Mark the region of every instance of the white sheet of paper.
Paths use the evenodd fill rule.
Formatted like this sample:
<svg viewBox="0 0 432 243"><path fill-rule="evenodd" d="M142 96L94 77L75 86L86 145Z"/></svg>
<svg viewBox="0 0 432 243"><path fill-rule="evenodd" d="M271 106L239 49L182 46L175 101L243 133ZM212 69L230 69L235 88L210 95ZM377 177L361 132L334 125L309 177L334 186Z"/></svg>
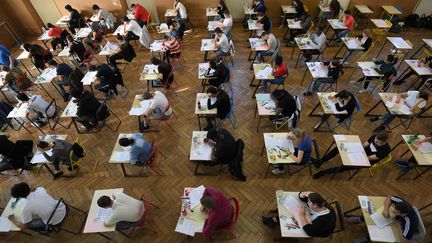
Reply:
<svg viewBox="0 0 432 243"><path fill-rule="evenodd" d="M257 76L260 77L267 77L272 74L273 69L270 67L265 67L264 69L257 72Z"/></svg>
<svg viewBox="0 0 432 243"><path fill-rule="evenodd" d="M32 164L45 163L47 162L47 160L44 156L43 154L38 152L38 153L35 154L31 161ZM52 156L52 150L50 150L45 153L49 156Z"/></svg>
<svg viewBox="0 0 432 243"><path fill-rule="evenodd" d="M296 207L297 206L302 204L295 198L291 195L289 195L282 203L283 206L289 211L290 211Z"/></svg>
<svg viewBox="0 0 432 243"><path fill-rule="evenodd" d="M205 98L202 98L204 99L200 99L201 106L207 107L207 100L209 99ZM216 102L217 98L216 97L212 97L211 100L211 105L212 105Z"/></svg>
<svg viewBox="0 0 432 243"><path fill-rule="evenodd" d="M193 237L195 234L196 222L193 220L181 217L180 217L175 229L176 232L182 233Z"/></svg>
<svg viewBox="0 0 432 243"><path fill-rule="evenodd" d="M111 214L113 210L112 208L99 208L99 209L96 216L95 220L100 221L102 221L108 218Z"/></svg>
<svg viewBox="0 0 432 243"><path fill-rule="evenodd" d="M367 226L368 228L369 234L372 241L380 241L391 242L395 242L395 238L392 230L390 226L387 226L383 228L379 228L378 226Z"/></svg>
<svg viewBox="0 0 432 243"><path fill-rule="evenodd" d="M191 204L191 208L193 208L199 204L204 192L205 188L203 185L200 186L191 190L189 194L189 196Z"/></svg>
<svg viewBox="0 0 432 243"><path fill-rule="evenodd" d="M354 164L360 164L364 163L368 161L367 157L362 153L347 153L349 160Z"/></svg>
<svg viewBox="0 0 432 243"><path fill-rule="evenodd" d="M113 159L116 161L130 161L131 156L130 155L130 151L116 151L114 154Z"/></svg>
<svg viewBox="0 0 432 243"><path fill-rule="evenodd" d="M391 108L396 104L391 101L388 101L384 104L389 108Z"/></svg>
<svg viewBox="0 0 432 243"><path fill-rule="evenodd" d="M379 228L383 228L388 225L392 223L395 220L392 218L386 218L382 215L382 211L378 211L370 215L370 216L373 221Z"/></svg>
<svg viewBox="0 0 432 243"><path fill-rule="evenodd" d="M419 151L422 153L432 153L432 143L428 142L424 142L426 143L422 143L419 147Z"/></svg>
<svg viewBox="0 0 432 243"><path fill-rule="evenodd" d="M346 151L349 153L360 153L364 152L364 148L363 148L362 144L358 143L345 143Z"/></svg>
<svg viewBox="0 0 432 243"><path fill-rule="evenodd" d="M345 141L346 139L345 135L334 135L335 142L336 141Z"/></svg>
<svg viewBox="0 0 432 243"><path fill-rule="evenodd" d="M407 105L403 104L399 109L399 112L407 115L411 114L411 110L410 109Z"/></svg>
<svg viewBox="0 0 432 243"><path fill-rule="evenodd" d="M288 148L290 152L294 153L294 148L292 140L282 139L276 139L276 145L281 147L284 148Z"/></svg>
<svg viewBox="0 0 432 243"><path fill-rule="evenodd" d="M83 84L84 85L91 85L93 82L93 78L96 76L97 72L98 71L90 71L86 73L86 74L81 81Z"/></svg>
<svg viewBox="0 0 432 243"><path fill-rule="evenodd" d="M358 196L360 203L360 205L362 209L366 209L368 208L368 204L367 203L369 200L367 196Z"/></svg>
<svg viewBox="0 0 432 243"><path fill-rule="evenodd" d="M129 110L129 115L134 116L132 115L138 116L143 114L147 111L150 106L152 102L151 100L144 100L139 102L140 106L141 107L132 107L130 111Z"/></svg>
<svg viewBox="0 0 432 243"><path fill-rule="evenodd" d="M12 224L12 223L8 218L4 217L0 217L0 232L9 232L11 230Z"/></svg>

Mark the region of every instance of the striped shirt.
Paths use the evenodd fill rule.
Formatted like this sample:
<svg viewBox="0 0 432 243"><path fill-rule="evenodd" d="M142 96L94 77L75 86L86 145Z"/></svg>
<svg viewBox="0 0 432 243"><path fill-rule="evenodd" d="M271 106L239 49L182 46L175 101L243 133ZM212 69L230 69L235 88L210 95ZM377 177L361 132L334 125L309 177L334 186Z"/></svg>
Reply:
<svg viewBox="0 0 432 243"><path fill-rule="evenodd" d="M174 38L171 39L163 42L163 46L172 54L179 53L181 50L181 46L179 42Z"/></svg>
<svg viewBox="0 0 432 243"><path fill-rule="evenodd" d="M413 238L414 234L418 232L418 228L419 222L416 212L412 209L411 210L406 216L398 216L394 217L400 222L401 227L402 235L405 239L410 240ZM390 199L393 204L395 204L403 202L404 202L408 203L403 199L399 197L395 196L391 196Z"/></svg>

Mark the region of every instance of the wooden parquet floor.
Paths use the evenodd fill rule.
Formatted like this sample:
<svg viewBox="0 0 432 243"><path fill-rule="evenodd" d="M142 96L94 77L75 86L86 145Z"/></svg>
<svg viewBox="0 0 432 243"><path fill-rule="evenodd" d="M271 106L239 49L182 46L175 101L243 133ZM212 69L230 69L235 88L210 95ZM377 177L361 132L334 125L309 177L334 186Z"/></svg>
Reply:
<svg viewBox="0 0 432 243"><path fill-rule="evenodd" d="M180 87L177 96L171 99L178 118L169 121L176 131L172 131L162 123L160 133L149 133L144 135L148 140L157 139L160 149L169 158L160 161L163 176L158 176L151 172L146 172L149 176L140 178L124 178L118 166L108 164L108 160L119 132L138 132L136 118L127 115L135 94L142 93L146 88L146 84L138 80L140 71L145 63L149 62L151 53L142 50L138 52L139 70L127 69L123 76L130 93L126 98L116 97L109 101L109 107L123 120L118 132L112 132L105 127L97 134L79 135L80 141L91 154L84 161L80 175L76 178L70 179L62 178L54 181L46 171L36 172L25 172L20 176L0 176L0 206L5 206L10 197L9 189L14 183L25 181L34 186L44 186L54 198L64 198L66 202L85 211L89 209L94 190L123 187L126 193L136 198L145 193L160 209L152 210L150 226L158 235L145 231L138 231L129 239L119 234L112 235L117 242L187 242L187 237L174 232L180 209L180 196L184 187L202 185L218 188L228 196L236 196L240 200L241 212L235 232L237 238L231 242L271 242L273 238L279 236L279 231L272 232L261 223L261 216L276 206L275 190L280 189L291 191L311 190L321 193L328 201L339 200L345 211L357 205L357 194L384 196L390 194L400 195L419 207L432 202L430 179L432 175L428 174L415 181L408 177L399 181L394 180L400 171L391 163L375 171L373 178L364 170L351 180L347 180L348 174L337 175L333 181L326 177L314 181L306 171L294 176L264 176L267 165L267 158L261 155L263 140L262 132L271 131L271 124L263 119L261 131L256 132L257 119L252 118L256 102L250 98L254 89L248 85L253 75L247 60L249 49L247 39L249 32L244 31L240 25L236 25L233 34L236 51L232 79L235 96L235 112L238 126L235 130L228 122L224 125L237 138L242 138L245 142L244 159L244 172L247 177L246 183L234 180L227 171L218 176L193 176L193 170L196 165L188 160L192 130L199 130L194 112L195 92L201 92L200 81L197 80L197 64L202 61L203 53L199 52L201 39L208 37L206 29L202 27L186 35L183 52L186 62L183 69L176 65L175 77ZM0 242L29 242L34 240L41 242L105 242L105 239L95 234L72 235L64 232L54 234L49 238L34 233L32 238L21 234L1 234ZM362 106L362 112L355 117L350 132L340 128L339 133L358 134L363 141L370 136L374 127L363 115L367 109L377 102L377 95L363 94L358 96ZM303 110L299 127L306 129L312 137L319 141L322 154L333 140L331 133L313 133L312 128L319 119L306 116L318 100L312 96L302 99ZM301 95L310 79L309 73L305 85L299 86L305 67L301 64L295 69L295 60L289 60L292 48L282 47L283 58L289 62L289 76L286 82L286 87L292 94ZM352 242L356 238L366 235L367 231L365 225L347 225L346 231L334 234L333 239L313 239L312 242ZM401 133L417 133L428 134L432 129L431 119L420 119L415 122L408 131L398 128L392 132L390 142L392 146L399 142ZM416 49L421 43L422 38L432 38L432 32L423 30L409 30L401 35L412 41ZM23 130L19 132L11 132L13 139L37 139L38 133L36 129L30 128L34 132L31 136ZM60 127L49 133L68 134L71 142L78 136L72 126L68 131ZM352 69L345 69L345 73L341 80L339 88L355 89L347 80ZM427 240L430 240L432 217L428 215L423 217L428 232ZM325 55L325 60L330 60L339 47L329 47ZM62 108L66 105L51 86L47 86ZM100 163L94 174L89 171L96 157L100 159ZM402 145L391 154L396 158L407 148ZM74 215L65 225L74 226L78 224L79 220ZM337 158L325 164L324 168L340 164ZM276 37L281 38L285 30L275 28ZM380 46L376 46L370 55L374 58ZM192 242L204 242L200 236L196 236ZM209 171L219 168L203 168ZM62 119L63 124L70 121ZM359 78L358 71L354 77ZM386 52L391 47L385 47Z"/></svg>

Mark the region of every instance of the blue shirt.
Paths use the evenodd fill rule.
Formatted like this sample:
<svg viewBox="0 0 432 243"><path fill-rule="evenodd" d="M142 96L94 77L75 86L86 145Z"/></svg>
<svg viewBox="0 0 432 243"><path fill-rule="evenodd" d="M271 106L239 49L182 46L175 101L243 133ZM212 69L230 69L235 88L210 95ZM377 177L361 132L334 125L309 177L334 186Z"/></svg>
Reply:
<svg viewBox="0 0 432 243"><path fill-rule="evenodd" d="M56 69L57 75L63 75L67 80L69 76L73 71L73 69L68 65L64 63L60 63L60 65L59 63Z"/></svg>
<svg viewBox="0 0 432 243"><path fill-rule="evenodd" d="M133 136L134 142L131 147L130 158L130 163L133 164L137 163L138 161L141 162L146 162L148 159L152 151L152 145L145 140L142 136L141 134L136 134Z"/></svg>
<svg viewBox="0 0 432 243"><path fill-rule="evenodd" d="M305 163L310 161L311 160L312 146L312 142L309 136L307 135L306 135L304 140L298 144L298 149L299 151L303 151L303 157L301 163Z"/></svg>
<svg viewBox="0 0 432 243"><path fill-rule="evenodd" d="M10 62L9 57L11 56L11 52L3 45L0 45L0 65L3 65L8 67L10 66ZM14 67L18 66L18 62L15 58L14 61Z"/></svg>

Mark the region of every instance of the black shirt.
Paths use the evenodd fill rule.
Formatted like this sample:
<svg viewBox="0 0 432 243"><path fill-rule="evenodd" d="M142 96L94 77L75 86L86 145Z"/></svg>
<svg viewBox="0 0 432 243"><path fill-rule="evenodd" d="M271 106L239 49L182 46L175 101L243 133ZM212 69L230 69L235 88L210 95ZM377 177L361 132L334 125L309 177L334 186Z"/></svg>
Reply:
<svg viewBox="0 0 432 243"><path fill-rule="evenodd" d="M287 92L285 91L283 95L281 96L277 102L277 108L282 108L282 115L285 117L291 117L294 112L295 112L297 108L296 106L296 102L293 96Z"/></svg>
<svg viewBox="0 0 432 243"><path fill-rule="evenodd" d="M76 55L79 59L81 61L87 58L84 56L86 50L82 42L78 41L74 40L76 41L73 41L71 46L70 49L69 53L72 54Z"/></svg>
<svg viewBox="0 0 432 243"><path fill-rule="evenodd" d="M217 114L218 118L223 119L227 116L230 110L230 100L228 95L224 90L220 89L218 89L217 99L215 103L212 106L211 101L210 97L207 102L207 106L209 110L215 108L217 108Z"/></svg>
<svg viewBox="0 0 432 243"><path fill-rule="evenodd" d="M158 72L163 74L162 83L165 83L170 74L172 70L171 66L167 63L163 61L158 65ZM169 81L170 84L173 80L173 76L172 74L168 81Z"/></svg>
<svg viewBox="0 0 432 243"><path fill-rule="evenodd" d="M396 216L395 219L399 221L401 226L402 232L403 237L408 240L412 240L414 234L418 232L419 224L419 220L417 214L414 210L415 209L411 209L411 211L406 216L402 217L400 216ZM403 199L399 197L391 195L390 199L393 204L403 202L410 204Z"/></svg>
<svg viewBox="0 0 432 243"><path fill-rule="evenodd" d="M208 77L214 77L214 79L209 79L209 84L213 86L218 87L223 83L224 83L227 77L228 73L227 69L223 62L221 62L217 64L217 69L211 74L209 74L209 70L210 72L211 68L208 69L205 76Z"/></svg>
<svg viewBox="0 0 432 243"><path fill-rule="evenodd" d="M306 234L312 237L323 237L323 238L327 237L332 234L333 231L336 225L336 215L333 209L334 208L329 207L329 213L322 215L319 216L312 221L311 224L307 224L303 226L303 230L304 230ZM299 199L305 203L309 202L308 201L308 197L299 197Z"/></svg>
<svg viewBox="0 0 432 243"><path fill-rule="evenodd" d="M376 136L374 135L368 139L369 146L365 148L365 151L367 156L376 155L377 158L378 156L378 160L370 160L371 165L372 165L378 162L390 154L391 150L390 145L387 143L381 146L376 145L374 140ZM376 150L372 151L371 147L371 143L375 149Z"/></svg>
<svg viewBox="0 0 432 243"><path fill-rule="evenodd" d="M235 139L233 137L227 130L223 128L219 128L218 131L217 140L214 149L214 154L217 159L218 162L222 162L227 163L233 159L235 155L236 149Z"/></svg>
<svg viewBox="0 0 432 243"><path fill-rule="evenodd" d="M348 102L345 104L341 106L338 102L335 105L337 111L347 111L347 114L338 114L337 116L339 119L338 123L339 122L341 122L352 115L355 109L356 103L354 96L351 94L349 94L350 98ZM338 92L335 96L335 98L338 98L339 93Z"/></svg>
<svg viewBox="0 0 432 243"><path fill-rule="evenodd" d="M70 13L70 15L69 26L74 28L78 28L79 27L79 23L81 16L77 10L76 9L72 9Z"/></svg>
<svg viewBox="0 0 432 243"><path fill-rule="evenodd" d="M124 43L120 45L121 53L126 61L131 62L136 56L136 54L132 46L127 42Z"/></svg>
<svg viewBox="0 0 432 243"><path fill-rule="evenodd" d="M12 151L14 147L14 143L8 139L9 138L4 135L0 135L0 154L4 156L6 156Z"/></svg>
<svg viewBox="0 0 432 243"><path fill-rule="evenodd" d="M73 71L73 69L71 67L64 63L60 63L60 65L59 63L56 69L57 75L62 75L67 79L69 76Z"/></svg>
<svg viewBox="0 0 432 243"><path fill-rule="evenodd" d="M387 63L381 60L382 61L378 61L374 62L376 64L380 66L376 68L375 67L375 72L376 71L384 76L385 80L388 80L389 77L396 74L397 73L395 69L391 63Z"/></svg>
<svg viewBox="0 0 432 243"><path fill-rule="evenodd" d="M263 27L265 32L269 32L271 28L271 23L269 17L266 15L264 15L262 19L263 21L263 25L264 25Z"/></svg>
<svg viewBox="0 0 432 243"><path fill-rule="evenodd" d="M104 63L104 64L99 65L96 77L100 79L101 83L106 84L113 82L114 78L114 74L113 70L109 67L109 65Z"/></svg>
<svg viewBox="0 0 432 243"><path fill-rule="evenodd" d="M223 6L219 6L217 7L217 11L218 15L222 18L224 18L224 14L225 10L229 10L228 9L224 4Z"/></svg>
<svg viewBox="0 0 432 243"><path fill-rule="evenodd" d="M77 111L77 116L80 117L86 117L86 118L90 117L94 118L96 115L97 110L99 109L100 105L99 101L96 99L92 93L88 91L84 91L84 92L79 99L77 103L78 108Z"/></svg>

